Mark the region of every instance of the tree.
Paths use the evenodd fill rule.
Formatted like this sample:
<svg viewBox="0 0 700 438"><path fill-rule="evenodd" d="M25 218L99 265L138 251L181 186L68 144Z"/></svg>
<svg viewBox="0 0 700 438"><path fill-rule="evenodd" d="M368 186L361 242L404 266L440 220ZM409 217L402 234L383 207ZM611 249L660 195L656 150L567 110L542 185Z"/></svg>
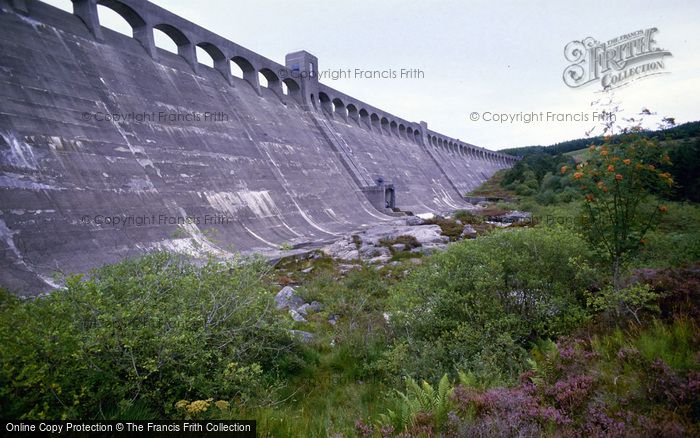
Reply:
<svg viewBox="0 0 700 438"><path fill-rule="evenodd" d="M606 255L610 264L614 287L617 291L620 287L621 267L626 258L637 251L645 243L644 238L647 232L654 228L659 220L659 216L667 211L667 207L652 199L650 194L666 191L674 184L672 176L660 168L671 164L668 154L656 139L642 136L640 127L636 126L615 137L605 136L605 142L600 146L590 145L591 159L578 165L571 173L566 165L561 168L561 174L569 174L582 193L584 200L584 211L583 226L592 245Z"/></svg>

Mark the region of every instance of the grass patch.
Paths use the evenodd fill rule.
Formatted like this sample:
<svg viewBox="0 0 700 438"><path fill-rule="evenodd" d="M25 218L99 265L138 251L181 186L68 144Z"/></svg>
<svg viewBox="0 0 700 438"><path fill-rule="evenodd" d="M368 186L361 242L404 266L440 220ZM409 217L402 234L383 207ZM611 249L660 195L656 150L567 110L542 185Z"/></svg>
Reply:
<svg viewBox="0 0 700 438"><path fill-rule="evenodd" d="M453 217L457 220L461 221L464 224L468 224L475 225L480 224L484 222L484 218L480 211L473 212L468 210L458 210L453 213Z"/></svg>
<svg viewBox="0 0 700 438"><path fill-rule="evenodd" d="M351 237L354 244L357 250L358 250L361 248L362 242L361 238L357 234L353 234Z"/></svg>
<svg viewBox="0 0 700 438"><path fill-rule="evenodd" d="M442 235L449 237L451 241L455 241L459 239L464 228L463 224L458 223L456 219L452 218L435 217L425 221L424 224L434 224L440 226Z"/></svg>
<svg viewBox="0 0 700 438"><path fill-rule="evenodd" d="M394 250L393 246L399 244L405 246L404 251L409 251L412 249L422 246L420 242L413 236L409 235L400 235L392 239L383 238L379 242L380 246L388 247L392 253L399 252Z"/></svg>
<svg viewBox="0 0 700 438"><path fill-rule="evenodd" d="M423 254L419 252L415 253L408 251L400 251L402 252L397 252L392 255L391 261L402 261L417 258L422 258Z"/></svg>

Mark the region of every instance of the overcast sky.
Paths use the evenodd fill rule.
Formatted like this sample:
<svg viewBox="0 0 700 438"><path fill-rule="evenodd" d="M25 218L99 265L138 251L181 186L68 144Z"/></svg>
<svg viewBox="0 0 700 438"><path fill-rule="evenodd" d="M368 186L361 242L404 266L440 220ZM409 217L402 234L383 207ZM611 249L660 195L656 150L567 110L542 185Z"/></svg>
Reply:
<svg viewBox="0 0 700 438"><path fill-rule="evenodd" d="M618 89L615 96L629 115L647 107L661 115L675 117L678 122L700 120L700 36L696 30L700 19L700 0L642 2L636 1L506 1L312 0L155 0L157 4L226 38L283 64L286 53L302 49L319 57L319 70L382 70L421 69L425 77L413 79L321 79L325 84L408 120L426 121L431 129L467 142L492 149L538 144L544 145L584 136L595 122L558 122L554 121L502 123L483 121L484 113L592 113L590 102L598 98L599 84L574 89L566 87L561 74L570 63L563 57L566 43L590 37L602 42L641 29L657 27L656 45L673 53L664 59L666 74L652 76ZM100 8L101 22L108 27L117 28L120 23ZM52 0L46 2L70 10L70 0ZM479 121L472 121L470 115L478 112Z"/></svg>

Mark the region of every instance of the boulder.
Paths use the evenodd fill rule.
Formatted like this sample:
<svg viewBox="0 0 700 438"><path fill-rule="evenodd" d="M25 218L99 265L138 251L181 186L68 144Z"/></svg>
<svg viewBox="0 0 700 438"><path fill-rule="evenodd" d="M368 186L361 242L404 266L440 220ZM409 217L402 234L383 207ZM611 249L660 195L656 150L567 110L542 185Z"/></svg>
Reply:
<svg viewBox="0 0 700 438"><path fill-rule="evenodd" d="M371 259L379 257L386 257L390 258L391 254L388 248L379 246L366 245L361 247L359 251L361 258L366 259Z"/></svg>
<svg viewBox="0 0 700 438"><path fill-rule="evenodd" d="M526 221L531 219L532 214L529 212L513 210L501 215L495 216L489 218L491 221L503 223L513 223Z"/></svg>
<svg viewBox="0 0 700 438"><path fill-rule="evenodd" d="M367 261L371 264L384 264L388 262L391 258L390 256L382 255L370 259Z"/></svg>
<svg viewBox="0 0 700 438"><path fill-rule="evenodd" d="M293 320L297 322L308 322L305 318L300 312L295 309L289 309L289 313Z"/></svg>
<svg viewBox="0 0 700 438"><path fill-rule="evenodd" d="M334 258L338 259L343 260L353 260L361 258L359 252L355 249L340 253Z"/></svg>
<svg viewBox="0 0 700 438"><path fill-rule="evenodd" d="M338 272L341 274L345 274L354 269L361 269L361 265L355 265L357 264L352 265L346 264L339 264L338 267Z"/></svg>
<svg viewBox="0 0 700 438"><path fill-rule="evenodd" d="M294 289L290 286L286 286L278 292L275 298L276 307L279 311L286 308L291 309L296 309L304 303L303 299L297 295Z"/></svg>
<svg viewBox="0 0 700 438"><path fill-rule="evenodd" d="M427 256L433 254L442 249L447 245L445 244L434 244L432 245L428 245L412 249L411 252L414 253L419 253Z"/></svg>
<svg viewBox="0 0 700 438"><path fill-rule="evenodd" d="M307 343L314 339L314 335L311 333L306 331L298 330L289 330L289 333L294 337L298 338L303 342Z"/></svg>
<svg viewBox="0 0 700 438"><path fill-rule="evenodd" d="M359 259L364 260L372 260L376 263L382 263L391 258L391 251L386 247L382 246L380 242L384 240L393 240L400 236L413 236L420 245L436 248L444 247L449 241L448 236L443 236L440 226L435 224L423 225L404 225L400 222L377 225L358 233L354 238L346 237L324 247L323 252L334 259L349 260ZM396 244L391 246L393 251L405 251L407 247L403 244ZM410 216L410 218L416 218L422 222L424 220L416 216ZM361 242L359 249L354 241ZM418 224L417 220L411 222Z"/></svg>
<svg viewBox="0 0 700 438"><path fill-rule="evenodd" d="M393 236L396 237L399 235L409 235L415 237L418 242L422 245L441 243L445 243L449 242L449 237L441 235L441 229L439 225L425 225L417 227L413 227Z"/></svg>
<svg viewBox="0 0 700 438"><path fill-rule="evenodd" d="M331 257L336 259L347 260L357 259L359 255L357 248L354 242L348 238L344 238L332 243L332 244L325 246L322 250L325 254Z"/></svg>
<svg viewBox="0 0 700 438"><path fill-rule="evenodd" d="M391 240L403 235L412 236L421 244L440 243L448 242L449 238L441 235L441 229L438 225L430 224L432 225L408 226L378 226L366 231L363 241L368 244L379 245L379 241L383 239Z"/></svg>
<svg viewBox="0 0 700 438"><path fill-rule="evenodd" d="M469 224L466 224L461 234L461 238L466 239L472 239L477 237L477 233L473 226Z"/></svg>
<svg viewBox="0 0 700 438"><path fill-rule="evenodd" d="M311 302L313 303L305 303L298 307L296 310L298 313L305 317L310 313L314 313L319 311L321 310L321 306L319 302L315 301Z"/></svg>
<svg viewBox="0 0 700 438"><path fill-rule="evenodd" d="M421 218L417 216L408 216L407 218L406 216L404 223L408 226L416 226L423 225L425 221Z"/></svg>
<svg viewBox="0 0 700 438"><path fill-rule="evenodd" d="M485 221L486 224L492 225L497 227L502 228L508 227L512 225L512 223L508 222L489 221Z"/></svg>

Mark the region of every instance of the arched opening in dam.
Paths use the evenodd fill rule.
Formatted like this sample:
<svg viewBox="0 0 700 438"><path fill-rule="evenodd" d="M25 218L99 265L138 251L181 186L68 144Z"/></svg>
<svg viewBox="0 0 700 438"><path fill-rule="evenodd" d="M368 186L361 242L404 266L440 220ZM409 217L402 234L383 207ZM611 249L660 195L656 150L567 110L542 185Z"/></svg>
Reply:
<svg viewBox="0 0 700 438"><path fill-rule="evenodd" d="M348 104L346 108L347 108L348 119L353 121L355 124L359 125L359 119L357 107L353 104Z"/></svg>
<svg viewBox="0 0 700 438"><path fill-rule="evenodd" d="M145 21L134 10L120 2L116 1L100 1L97 5L97 13L100 25L105 28L130 37L134 37L134 29L145 25Z"/></svg>
<svg viewBox="0 0 700 438"><path fill-rule="evenodd" d="M362 108L359 112L360 123L360 127L365 128L363 129L369 130L371 129L369 113L366 109Z"/></svg>
<svg viewBox="0 0 700 438"><path fill-rule="evenodd" d="M248 59L241 56L235 56L230 59L229 66L231 73L235 77L240 78L246 80L255 90L258 77L255 68Z"/></svg>
<svg viewBox="0 0 700 438"><path fill-rule="evenodd" d="M342 120L346 121L347 119L347 110L344 104L339 98L335 98L332 102L333 106L333 111L334 115L336 115Z"/></svg>
<svg viewBox="0 0 700 438"><path fill-rule="evenodd" d="M196 46L195 52L196 54L196 59L198 63L206 66L212 68L214 67L214 60L210 54L206 50L200 46Z"/></svg>
<svg viewBox="0 0 700 438"><path fill-rule="evenodd" d="M153 32L155 46L158 48L171 53L179 54L179 45L185 45L189 44L189 40L177 29L167 24L154 25Z"/></svg>
<svg viewBox="0 0 700 438"><path fill-rule="evenodd" d="M329 97L326 93L320 91L319 96L320 106L321 108L326 114L327 115L332 118L334 109L331 101Z"/></svg>

